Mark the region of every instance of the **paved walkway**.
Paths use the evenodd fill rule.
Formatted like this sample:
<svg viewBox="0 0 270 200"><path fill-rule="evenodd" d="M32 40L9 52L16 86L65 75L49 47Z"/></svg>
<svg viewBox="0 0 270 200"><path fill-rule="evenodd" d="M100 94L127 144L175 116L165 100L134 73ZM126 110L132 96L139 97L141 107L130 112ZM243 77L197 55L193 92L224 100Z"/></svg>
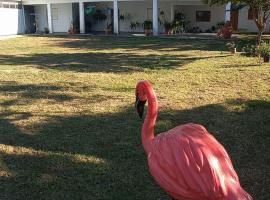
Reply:
<svg viewBox="0 0 270 200"><path fill-rule="evenodd" d="M0 40L4 40L13 38L20 37L20 35L11 35L1 36L0 34Z"/></svg>

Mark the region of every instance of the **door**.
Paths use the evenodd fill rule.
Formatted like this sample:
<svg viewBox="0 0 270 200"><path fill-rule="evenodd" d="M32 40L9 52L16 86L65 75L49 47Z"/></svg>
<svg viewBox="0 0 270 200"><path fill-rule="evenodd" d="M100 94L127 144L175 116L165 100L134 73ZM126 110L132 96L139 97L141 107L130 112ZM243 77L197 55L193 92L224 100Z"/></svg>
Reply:
<svg viewBox="0 0 270 200"><path fill-rule="evenodd" d="M238 30L238 26L239 12L238 10L235 10L231 11L231 23L234 31Z"/></svg>

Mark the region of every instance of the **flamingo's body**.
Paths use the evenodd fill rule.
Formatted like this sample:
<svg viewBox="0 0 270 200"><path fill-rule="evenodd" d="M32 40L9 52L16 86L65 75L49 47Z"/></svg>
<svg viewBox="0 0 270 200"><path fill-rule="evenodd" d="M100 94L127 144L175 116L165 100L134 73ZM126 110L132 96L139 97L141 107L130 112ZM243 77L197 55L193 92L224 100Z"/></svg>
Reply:
<svg viewBox="0 0 270 200"><path fill-rule="evenodd" d="M136 91L138 106L138 111L141 117L144 103L148 100L148 110L142 131L142 142L145 150L148 156L148 163L151 174L159 185L173 198L177 200L252 200L252 198L241 186L237 175L233 168L232 163L226 151L223 147L203 126L196 124L189 124L178 126L166 132L162 133L155 137L154 134L154 127L157 115L157 100L153 90L149 82L145 81L140 81L137 86Z"/></svg>

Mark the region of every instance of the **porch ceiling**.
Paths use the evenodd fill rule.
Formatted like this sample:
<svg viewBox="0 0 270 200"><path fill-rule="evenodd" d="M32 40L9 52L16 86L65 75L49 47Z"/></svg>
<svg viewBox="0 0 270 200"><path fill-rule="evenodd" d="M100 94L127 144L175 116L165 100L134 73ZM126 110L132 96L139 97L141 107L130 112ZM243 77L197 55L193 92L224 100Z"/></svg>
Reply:
<svg viewBox="0 0 270 200"><path fill-rule="evenodd" d="M114 0L24 0L22 1L24 5L29 5L42 4L53 3L51 4L65 3L88 2L111 2ZM158 0L160 3L160 1L164 2L165 1L170 2L174 2L178 4L185 5L203 5L203 4L202 0ZM122 1L153 1L151 0L118 0L119 2Z"/></svg>

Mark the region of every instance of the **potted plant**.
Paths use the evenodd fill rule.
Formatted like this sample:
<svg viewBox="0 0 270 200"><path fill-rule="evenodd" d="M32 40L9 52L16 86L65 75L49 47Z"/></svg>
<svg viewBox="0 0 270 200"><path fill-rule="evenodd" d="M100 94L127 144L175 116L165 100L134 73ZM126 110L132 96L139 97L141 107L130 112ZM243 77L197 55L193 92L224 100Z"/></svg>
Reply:
<svg viewBox="0 0 270 200"><path fill-rule="evenodd" d="M131 32L135 32L135 31L140 25L140 23L136 21L137 22L130 22L130 29L133 31Z"/></svg>
<svg viewBox="0 0 270 200"><path fill-rule="evenodd" d="M237 44L236 46L235 42L228 42L226 45L232 54L235 54L237 51Z"/></svg>
<svg viewBox="0 0 270 200"><path fill-rule="evenodd" d="M49 34L49 30L46 26L44 29L44 33L47 34Z"/></svg>
<svg viewBox="0 0 270 200"><path fill-rule="evenodd" d="M270 45L267 43L262 43L261 45L257 47L256 52L257 50L258 55L262 56L264 60L264 62L269 62L270 58Z"/></svg>
<svg viewBox="0 0 270 200"><path fill-rule="evenodd" d="M146 37L147 36L151 35L152 31L152 21L150 20L145 20L142 25L143 28L145 32Z"/></svg>
<svg viewBox="0 0 270 200"><path fill-rule="evenodd" d="M119 19L120 20L124 21L125 19L125 15L124 14L120 14Z"/></svg>
<svg viewBox="0 0 270 200"><path fill-rule="evenodd" d="M165 34L170 35L172 30L172 29L173 26L171 22L166 21L164 22Z"/></svg>
<svg viewBox="0 0 270 200"><path fill-rule="evenodd" d="M105 31L106 36L107 35L112 34L112 24L107 22L107 23Z"/></svg>

